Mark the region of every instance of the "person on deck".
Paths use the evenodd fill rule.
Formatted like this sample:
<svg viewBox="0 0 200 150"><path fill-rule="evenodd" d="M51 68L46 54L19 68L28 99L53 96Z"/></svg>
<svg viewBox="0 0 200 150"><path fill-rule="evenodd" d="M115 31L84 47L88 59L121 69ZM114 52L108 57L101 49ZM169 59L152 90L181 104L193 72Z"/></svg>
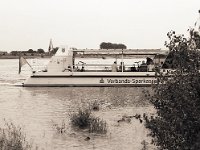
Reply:
<svg viewBox="0 0 200 150"><path fill-rule="evenodd" d="M112 65L112 72L117 72L117 65L116 60Z"/></svg>
<svg viewBox="0 0 200 150"><path fill-rule="evenodd" d="M125 71L125 67L124 62L121 62L119 67L119 71L122 72L122 68L123 66L123 71Z"/></svg>
<svg viewBox="0 0 200 150"><path fill-rule="evenodd" d="M134 72L138 71L137 70L135 66L135 65L134 63L132 68L131 66L131 71Z"/></svg>
<svg viewBox="0 0 200 150"><path fill-rule="evenodd" d="M68 66L67 69L65 67L62 71L62 72L69 71L67 72L72 72L72 70L71 66Z"/></svg>

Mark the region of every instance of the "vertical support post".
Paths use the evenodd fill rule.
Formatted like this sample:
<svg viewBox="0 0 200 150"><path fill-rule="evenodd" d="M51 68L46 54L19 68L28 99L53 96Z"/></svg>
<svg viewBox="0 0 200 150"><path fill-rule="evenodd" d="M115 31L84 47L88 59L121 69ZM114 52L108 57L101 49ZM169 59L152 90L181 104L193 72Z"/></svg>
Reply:
<svg viewBox="0 0 200 150"><path fill-rule="evenodd" d="M18 74L20 74L21 70L21 65L20 61L21 57L21 52L19 55L19 69Z"/></svg>
<svg viewBox="0 0 200 150"><path fill-rule="evenodd" d="M122 67L121 65L122 69L122 73L124 70L124 66L123 53L123 48L122 51L122 62L121 63Z"/></svg>

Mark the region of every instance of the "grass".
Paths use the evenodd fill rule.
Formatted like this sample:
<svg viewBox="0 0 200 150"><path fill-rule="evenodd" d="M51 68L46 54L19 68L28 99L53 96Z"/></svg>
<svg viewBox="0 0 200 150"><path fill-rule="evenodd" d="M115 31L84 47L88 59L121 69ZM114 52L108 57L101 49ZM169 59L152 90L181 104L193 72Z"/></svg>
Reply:
<svg viewBox="0 0 200 150"><path fill-rule="evenodd" d="M95 117L91 114L91 110L89 109L83 109L85 110L79 109L78 113L76 113L72 114L70 118L72 125L72 126L77 127L81 129L89 129L87 130L91 133L96 133L105 134L107 131L107 123L101 119L97 117Z"/></svg>
<svg viewBox="0 0 200 150"><path fill-rule="evenodd" d="M83 110L79 109L78 113L76 113L72 114L70 119L73 126L77 127L81 129L88 128L90 124L91 118L91 111L87 109Z"/></svg>
<svg viewBox="0 0 200 150"><path fill-rule="evenodd" d="M141 143L143 145L142 150L148 150L148 141L147 143L144 139Z"/></svg>
<svg viewBox="0 0 200 150"><path fill-rule="evenodd" d="M91 104L90 108L95 111L99 111L100 107L99 109L99 103L96 101L95 101Z"/></svg>
<svg viewBox="0 0 200 150"><path fill-rule="evenodd" d="M66 125L64 121L63 120L61 125L60 125L56 123L55 124L52 120L53 126L56 130L57 132L62 134L66 132Z"/></svg>
<svg viewBox="0 0 200 150"><path fill-rule="evenodd" d="M20 127L16 127L13 123L7 123L6 121L5 126L5 128L0 128L0 149L3 150L31 150L32 146L26 141L26 137L25 136L22 132L21 128Z"/></svg>
<svg viewBox="0 0 200 150"><path fill-rule="evenodd" d="M107 131L107 123L103 120L97 117L95 118L94 116L93 119L92 117L90 121L89 132L92 133L96 133L105 134Z"/></svg>

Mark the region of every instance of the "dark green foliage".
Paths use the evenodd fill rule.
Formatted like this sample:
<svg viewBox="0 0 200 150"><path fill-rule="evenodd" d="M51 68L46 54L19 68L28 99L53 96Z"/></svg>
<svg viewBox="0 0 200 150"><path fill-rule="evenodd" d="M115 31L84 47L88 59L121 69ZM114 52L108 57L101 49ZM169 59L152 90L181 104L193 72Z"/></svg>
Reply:
<svg viewBox="0 0 200 150"><path fill-rule="evenodd" d="M102 42L100 45L100 49L126 49L127 47L123 44L109 43L111 42L105 43L107 42Z"/></svg>
<svg viewBox="0 0 200 150"><path fill-rule="evenodd" d="M78 113L76 113L72 114L70 120L71 118L71 122L74 127L77 127L81 129L87 129L90 131L88 132L95 133L99 133L103 134L107 132L107 126L106 122L97 117L95 117L91 115L91 111L87 109L83 110L79 109Z"/></svg>
<svg viewBox="0 0 200 150"><path fill-rule="evenodd" d="M200 55L197 49L196 41L194 39L194 30L189 31L191 36L189 40L188 40L182 36L175 35L175 32L170 32L168 36L170 40L169 44L166 44L170 51L173 62L173 68L175 68L175 71L171 73L170 78L162 75L157 78L161 82L153 88L153 95L149 97L151 102L157 110L157 116L151 116L150 118L144 117L146 120L146 127L150 129L151 133L149 134L154 138L153 143L157 145L160 149L177 150L196 150L200 149L200 76L199 69ZM200 40L198 38L198 43Z"/></svg>

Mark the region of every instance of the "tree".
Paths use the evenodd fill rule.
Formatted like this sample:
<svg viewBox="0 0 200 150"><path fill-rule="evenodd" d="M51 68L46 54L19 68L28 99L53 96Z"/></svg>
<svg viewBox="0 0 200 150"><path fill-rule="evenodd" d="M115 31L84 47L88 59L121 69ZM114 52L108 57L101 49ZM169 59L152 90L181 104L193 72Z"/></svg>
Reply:
<svg viewBox="0 0 200 150"><path fill-rule="evenodd" d="M193 29L191 29L190 32L190 39L194 41L196 48L200 49L200 36L199 32L198 32Z"/></svg>
<svg viewBox="0 0 200 150"><path fill-rule="evenodd" d="M100 45L100 49L126 49L127 47L123 44L109 43L111 42L105 43L107 42L102 42Z"/></svg>
<svg viewBox="0 0 200 150"><path fill-rule="evenodd" d="M37 50L37 53L41 53L39 54L44 53L46 52L44 50L40 48L40 49Z"/></svg>
<svg viewBox="0 0 200 150"><path fill-rule="evenodd" d="M26 52L30 53L34 53L34 50L32 49L30 49Z"/></svg>
<svg viewBox="0 0 200 150"><path fill-rule="evenodd" d="M20 52L17 51L11 51L10 54L15 56Z"/></svg>
<svg viewBox="0 0 200 150"><path fill-rule="evenodd" d="M151 102L157 110L157 115L149 118L144 115L144 117L146 120L146 127L150 129L150 135L154 138L153 143L157 145L160 149L177 150L195 150L200 149L200 84L200 75L199 71L200 61L200 53L198 50L198 43L200 42L200 38L196 36L197 32L191 29L190 32L190 38L186 39L183 35L176 35L174 31L172 31L167 34L170 42L166 44L170 51L171 57L174 61L173 60L173 65L176 71L166 75L161 74L157 77L158 83L153 89L153 95L148 95Z"/></svg>

